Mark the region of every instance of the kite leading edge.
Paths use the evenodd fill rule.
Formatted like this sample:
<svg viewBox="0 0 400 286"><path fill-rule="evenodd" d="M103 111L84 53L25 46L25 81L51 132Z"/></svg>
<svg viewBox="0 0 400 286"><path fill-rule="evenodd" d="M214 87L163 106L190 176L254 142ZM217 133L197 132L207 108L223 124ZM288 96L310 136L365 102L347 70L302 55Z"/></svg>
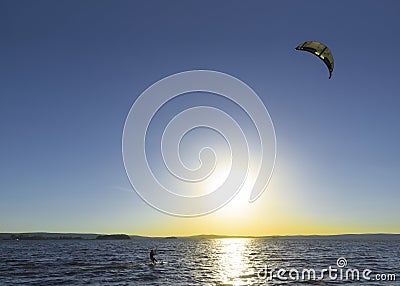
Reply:
<svg viewBox="0 0 400 286"><path fill-rule="evenodd" d="M325 45L319 42L313 41L306 41L296 47L296 50L306 51L312 53L317 56L324 62L327 67L329 71L329 79L331 78L334 67L334 60L331 52L329 48Z"/></svg>

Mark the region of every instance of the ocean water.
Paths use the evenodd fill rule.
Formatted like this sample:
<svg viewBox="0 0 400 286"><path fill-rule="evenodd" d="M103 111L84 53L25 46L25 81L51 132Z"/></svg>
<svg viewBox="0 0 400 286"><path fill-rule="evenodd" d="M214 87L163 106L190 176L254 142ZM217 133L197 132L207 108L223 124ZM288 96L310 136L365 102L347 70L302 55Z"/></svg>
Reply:
<svg viewBox="0 0 400 286"><path fill-rule="evenodd" d="M374 240L356 239L350 240L328 239L301 239L279 238L261 239L227 238L225 239L159 239L102 241L90 240L0 241L0 285L174 285L178 286L197 285L309 285L400 285L400 240ZM149 250L157 248L157 258L165 263L152 266L149 262ZM315 277L305 275L302 279L302 270L311 268L315 270ZM346 280L346 270L356 270L360 273L360 279L356 280L357 276L349 273ZM369 269L370 273L366 277L371 280L363 279L362 273ZM321 271L330 267L333 271L330 278L329 273ZM377 281L378 276L386 281ZM282 270L278 276L277 269Z"/></svg>

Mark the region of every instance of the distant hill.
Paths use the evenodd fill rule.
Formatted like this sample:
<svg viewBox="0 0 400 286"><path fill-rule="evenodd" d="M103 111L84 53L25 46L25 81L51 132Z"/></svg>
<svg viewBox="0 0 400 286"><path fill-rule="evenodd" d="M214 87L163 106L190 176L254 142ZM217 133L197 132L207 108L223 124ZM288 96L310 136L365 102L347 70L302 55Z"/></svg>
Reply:
<svg viewBox="0 0 400 286"><path fill-rule="evenodd" d="M301 235L293 236L280 236L277 238L283 239L287 238L288 239L325 239L330 240L328 239L343 240L361 240L359 239L366 240L400 240L400 234L390 234L379 233L375 234L350 234L328 235L311 235L305 236Z"/></svg>
<svg viewBox="0 0 400 286"><path fill-rule="evenodd" d="M95 238L98 240L127 240L132 239L128 236L130 235L122 234L113 234L111 235L100 235Z"/></svg>
<svg viewBox="0 0 400 286"><path fill-rule="evenodd" d="M36 232L32 233L0 233L0 240L39 240L60 239L94 239L99 235L97 234L88 234L66 233L53 233L39 232Z"/></svg>

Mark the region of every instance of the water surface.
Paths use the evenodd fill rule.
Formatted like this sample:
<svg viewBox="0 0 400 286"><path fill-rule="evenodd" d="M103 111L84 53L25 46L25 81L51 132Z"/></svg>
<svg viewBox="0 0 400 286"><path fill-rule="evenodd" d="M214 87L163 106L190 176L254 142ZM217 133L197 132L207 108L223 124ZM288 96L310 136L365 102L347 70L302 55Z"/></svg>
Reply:
<svg viewBox="0 0 400 286"><path fill-rule="evenodd" d="M86 240L0 241L0 285L157 285L174 285L178 286L197 285L281 285L290 283L292 285L349 285L400 285L400 240L375 240L301 239L250 239L228 238L226 239L156 239L108 241ZM308 279L308 281L294 281L287 277L286 281L274 277L272 281L267 280L272 268L294 269L299 270L313 268L317 271L331 266L340 269L336 264L339 257L346 257L347 265L342 269L357 268L361 271L367 268L371 270L371 280L379 273L396 274L397 281L349 281L329 280L326 276L322 279ZM149 250L157 247L157 258L166 263L154 266L149 263Z"/></svg>

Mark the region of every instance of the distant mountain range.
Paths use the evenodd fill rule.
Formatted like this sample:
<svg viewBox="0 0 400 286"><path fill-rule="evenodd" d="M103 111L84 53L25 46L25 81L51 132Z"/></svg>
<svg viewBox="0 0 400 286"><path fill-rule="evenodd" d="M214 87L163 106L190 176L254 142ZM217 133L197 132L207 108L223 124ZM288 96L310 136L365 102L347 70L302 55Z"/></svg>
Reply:
<svg viewBox="0 0 400 286"><path fill-rule="evenodd" d="M326 240L333 239L348 240L355 239L360 240L358 239L363 239L370 240L368 239L383 240L400 240L400 234L376 233L378 234L348 234L326 235L298 235L276 236L239 236L217 235L200 235L181 237L179 238L203 239L239 238L253 238L258 239L256 238L267 239L292 239L290 240L296 239L300 240L305 239L328 239Z"/></svg>
<svg viewBox="0 0 400 286"><path fill-rule="evenodd" d="M137 236L137 235L115 234L110 235L100 234L91 234L69 233L58 233L36 232L30 233L0 233L0 240L61 240L96 240L94 239L103 240L110 240L133 239L147 239L150 237Z"/></svg>
<svg viewBox="0 0 400 286"><path fill-rule="evenodd" d="M206 234L190 236L183 236L155 237L134 235L118 234L107 235L103 234L90 234L68 233L58 233L36 232L29 233L0 233L0 240L96 240L94 239L103 240L109 240L130 239L134 240L147 239L211 239L234 238L246 238L279 239L296 239L300 240L305 239L336 239L345 240L358 239L372 240L370 239L379 240L400 240L400 234L387 234L383 233L373 234L352 234L330 235L306 235L284 236L238 236L220 235Z"/></svg>

